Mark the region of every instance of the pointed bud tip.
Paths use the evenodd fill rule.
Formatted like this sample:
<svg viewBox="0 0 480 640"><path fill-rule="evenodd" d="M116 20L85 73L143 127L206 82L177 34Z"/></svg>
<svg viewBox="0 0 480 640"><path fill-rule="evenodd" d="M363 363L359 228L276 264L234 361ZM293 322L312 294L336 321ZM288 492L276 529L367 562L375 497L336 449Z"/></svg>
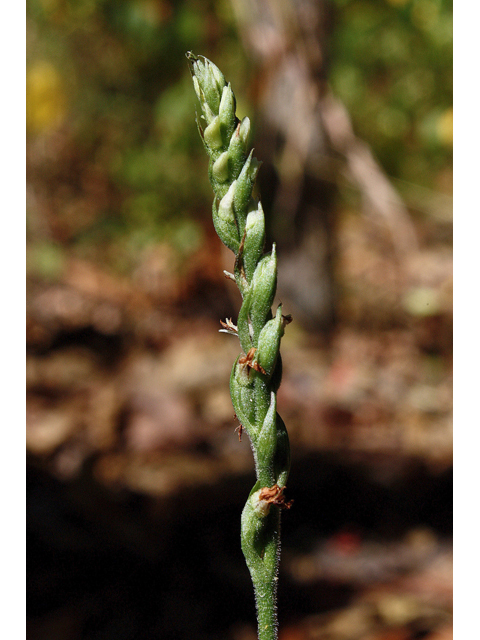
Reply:
<svg viewBox="0 0 480 640"><path fill-rule="evenodd" d="M219 217L225 221L234 223L235 219L233 207L233 203L234 195L235 191L236 181L233 181L228 190L226 194L221 200L219 205L218 212Z"/></svg>
<svg viewBox="0 0 480 640"><path fill-rule="evenodd" d="M244 117L238 127L238 133L246 149L248 144L251 126L250 120L248 117Z"/></svg>
<svg viewBox="0 0 480 640"><path fill-rule="evenodd" d="M209 147L215 150L221 148L223 143L222 142L219 117L215 116L210 123L206 128L204 134L204 138L207 143Z"/></svg>
<svg viewBox="0 0 480 640"><path fill-rule="evenodd" d="M218 182L223 183L228 179L229 172L228 171L228 152L223 152L217 159L214 163L212 169L213 175Z"/></svg>

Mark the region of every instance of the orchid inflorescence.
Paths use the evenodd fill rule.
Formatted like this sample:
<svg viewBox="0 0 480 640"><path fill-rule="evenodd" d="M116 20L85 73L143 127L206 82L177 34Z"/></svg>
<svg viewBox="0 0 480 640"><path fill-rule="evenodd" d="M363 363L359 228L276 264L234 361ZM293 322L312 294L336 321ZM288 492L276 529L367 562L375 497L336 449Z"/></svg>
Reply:
<svg viewBox="0 0 480 640"><path fill-rule="evenodd" d="M277 392L282 378L282 363L279 349L285 326L292 318L282 315L282 305L278 305L274 317L271 308L275 297L277 280L277 260L275 243L270 252L265 253L265 220L261 202L254 197L255 182L260 164L249 149L250 121L248 117L237 119L235 95L218 67L207 59L188 52L188 58L194 86L202 111L196 122L209 160L209 178L215 194L213 202L213 223L220 239L235 255L234 274L226 272L227 277L235 280L243 299L236 326L230 319L223 323L221 331L238 336L242 352L234 363L230 379L230 391L235 412L243 430L249 435L254 456L257 480L250 493L241 517L241 544L254 586L257 608L259 640L272 640L277 637L276 600L277 575L280 549L280 509L290 507L284 496L290 465L289 439L284 422L277 412Z"/></svg>

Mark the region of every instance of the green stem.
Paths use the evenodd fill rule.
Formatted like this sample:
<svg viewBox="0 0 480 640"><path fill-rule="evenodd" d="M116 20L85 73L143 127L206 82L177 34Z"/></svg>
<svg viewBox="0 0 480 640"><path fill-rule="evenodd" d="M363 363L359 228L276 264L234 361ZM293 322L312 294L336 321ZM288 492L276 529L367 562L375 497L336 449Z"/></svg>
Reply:
<svg viewBox="0 0 480 640"><path fill-rule="evenodd" d="M258 497L261 482L257 482L250 495L242 514L242 547L251 576L254 588L257 611L258 629L258 640L275 640L277 636L277 611L276 606L277 584L278 580L277 576L280 550L280 509L275 506L266 506L267 514L263 513L265 505Z"/></svg>
<svg viewBox="0 0 480 640"><path fill-rule="evenodd" d="M253 580L257 610L258 634L259 640L276 640L278 627L276 602L277 600L278 566L280 546L280 515L278 507L273 508L277 513L270 514L278 524L275 531L271 534L270 547L270 554L267 549L263 559L265 575L256 576Z"/></svg>
<svg viewBox="0 0 480 640"><path fill-rule="evenodd" d="M263 586L254 585L255 594L257 605L258 635L258 640L276 640L277 636L277 627L278 629L276 606L276 584L270 584L266 586L266 591L264 591Z"/></svg>

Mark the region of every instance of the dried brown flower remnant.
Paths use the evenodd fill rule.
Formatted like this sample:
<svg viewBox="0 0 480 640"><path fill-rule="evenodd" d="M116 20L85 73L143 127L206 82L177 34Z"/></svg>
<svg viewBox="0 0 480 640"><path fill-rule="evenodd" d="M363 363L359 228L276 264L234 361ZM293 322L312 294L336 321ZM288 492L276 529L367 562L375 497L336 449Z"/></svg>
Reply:
<svg viewBox="0 0 480 640"><path fill-rule="evenodd" d="M236 433L237 431L238 433L239 442L241 442L241 440L243 432L243 425L240 423L235 429Z"/></svg>
<svg viewBox="0 0 480 640"><path fill-rule="evenodd" d="M255 359L255 354L257 350L255 347L252 347L245 356L241 356L238 361L240 365L247 366L262 374L266 375L266 371Z"/></svg>
<svg viewBox="0 0 480 640"><path fill-rule="evenodd" d="M233 322L231 318L227 318L225 323L221 319L220 322L221 326L222 324L223 329L219 330L221 332L228 333L234 335L238 335L238 328Z"/></svg>
<svg viewBox="0 0 480 640"><path fill-rule="evenodd" d="M284 491L287 487L280 487L276 484L271 487L265 487L261 489L259 494L258 499L285 509L290 509L293 503L293 500L286 502L285 500Z"/></svg>

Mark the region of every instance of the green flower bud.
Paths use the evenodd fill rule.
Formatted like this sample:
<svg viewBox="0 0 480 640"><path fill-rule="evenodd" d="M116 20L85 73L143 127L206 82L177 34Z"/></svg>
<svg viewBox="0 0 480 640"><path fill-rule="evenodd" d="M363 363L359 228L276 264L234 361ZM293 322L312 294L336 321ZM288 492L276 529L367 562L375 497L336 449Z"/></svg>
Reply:
<svg viewBox="0 0 480 640"><path fill-rule="evenodd" d="M248 147L249 137L251 126L250 120L248 117L244 117L240 124L239 135L246 153Z"/></svg>
<svg viewBox="0 0 480 640"><path fill-rule="evenodd" d="M196 77L199 73L200 68L203 68L203 64L199 58L199 57L192 53L194 52L189 51L186 55L189 62L189 65L192 77Z"/></svg>
<svg viewBox="0 0 480 640"><path fill-rule="evenodd" d="M216 82L218 90L221 96L222 91L226 84L226 81L224 76L220 69L212 62L208 61L209 70L211 75L212 75Z"/></svg>
<svg viewBox="0 0 480 640"><path fill-rule="evenodd" d="M253 329L253 340L255 344L270 312L276 291L277 273L276 247L273 243L271 254L267 254L261 259L256 268L251 282L252 294L252 300L249 313Z"/></svg>
<svg viewBox="0 0 480 640"><path fill-rule="evenodd" d="M214 113L218 113L221 95L221 92L225 83L223 76L216 66L206 59L204 64L199 58L193 64L193 70L194 74L197 78L205 100L208 104L210 108ZM223 83L220 87L221 78L223 78ZM220 79L218 75L219 73L221 77Z"/></svg>
<svg viewBox="0 0 480 640"><path fill-rule="evenodd" d="M256 355L257 362L265 371L267 376L270 378L274 370L279 352L281 339L284 333L284 326L282 318L282 308L279 304L275 318L267 322L260 332L258 343L258 349Z"/></svg>
<svg viewBox="0 0 480 640"><path fill-rule="evenodd" d="M220 123L223 139L228 143L235 129L237 120L235 115L236 107L236 101L230 85L229 83L225 88L224 86L219 108L219 115Z"/></svg>
<svg viewBox="0 0 480 640"><path fill-rule="evenodd" d="M195 92L199 101L202 103L204 100L204 96L202 91L201 90L197 77L194 75L192 78Z"/></svg>
<svg viewBox="0 0 480 640"><path fill-rule="evenodd" d="M247 157L244 144L240 135L240 122L232 135L228 147L228 151L230 174L233 179L238 179Z"/></svg>
<svg viewBox="0 0 480 640"><path fill-rule="evenodd" d="M258 478L262 486L272 486L275 482L275 478L273 464L274 457L277 446L276 403L276 394L271 391L270 398L270 406L262 425L256 441L256 448L257 470Z"/></svg>
<svg viewBox="0 0 480 640"><path fill-rule="evenodd" d="M255 396L254 379L251 370L247 367L245 367L239 363L239 356L233 366L230 378L230 391L233 405L238 419L254 443L258 429L255 419Z"/></svg>
<svg viewBox="0 0 480 640"><path fill-rule="evenodd" d="M263 209L259 201L257 209L249 212L246 219L245 230L245 238L243 252L243 262L246 278L249 283L252 279L256 266L262 256L265 242L265 222Z"/></svg>
<svg viewBox="0 0 480 640"><path fill-rule="evenodd" d="M221 201L219 206L217 203L217 198L214 198L212 209L212 216L215 229L219 237L224 244L235 253L237 253L239 249L239 244L238 231L233 212L233 208L229 207L229 200L233 199L233 194L228 195L232 189L230 186L230 189Z"/></svg>
<svg viewBox="0 0 480 640"><path fill-rule="evenodd" d="M190 52L187 56L189 60L190 64L190 69L192 77L196 79L199 89L197 92L197 97L198 95L200 101L205 100L203 89L204 81L205 69L205 65L203 61L199 58ZM195 80L194 85L195 87Z"/></svg>
<svg viewBox="0 0 480 640"><path fill-rule="evenodd" d="M207 127L205 128L203 136L205 141L210 148L210 149L215 150L221 149L223 145L220 128L220 120L218 116L215 116Z"/></svg>
<svg viewBox="0 0 480 640"><path fill-rule="evenodd" d="M214 179L220 183L224 183L228 180L229 174L228 152L223 152L217 159L214 163L212 168L212 172Z"/></svg>
<svg viewBox="0 0 480 640"><path fill-rule="evenodd" d="M233 206L233 201L235 189L236 181L233 181L228 190L226 194L221 200L218 209L218 215L223 221L231 223L235 223L235 218Z"/></svg>
<svg viewBox="0 0 480 640"><path fill-rule="evenodd" d="M234 198L234 204L238 217L239 227L243 229L245 222L246 214L241 215L241 212L247 211L252 197L252 193L256 177L261 163L258 162L256 158L253 158L253 149L244 164L237 181L237 186Z"/></svg>

